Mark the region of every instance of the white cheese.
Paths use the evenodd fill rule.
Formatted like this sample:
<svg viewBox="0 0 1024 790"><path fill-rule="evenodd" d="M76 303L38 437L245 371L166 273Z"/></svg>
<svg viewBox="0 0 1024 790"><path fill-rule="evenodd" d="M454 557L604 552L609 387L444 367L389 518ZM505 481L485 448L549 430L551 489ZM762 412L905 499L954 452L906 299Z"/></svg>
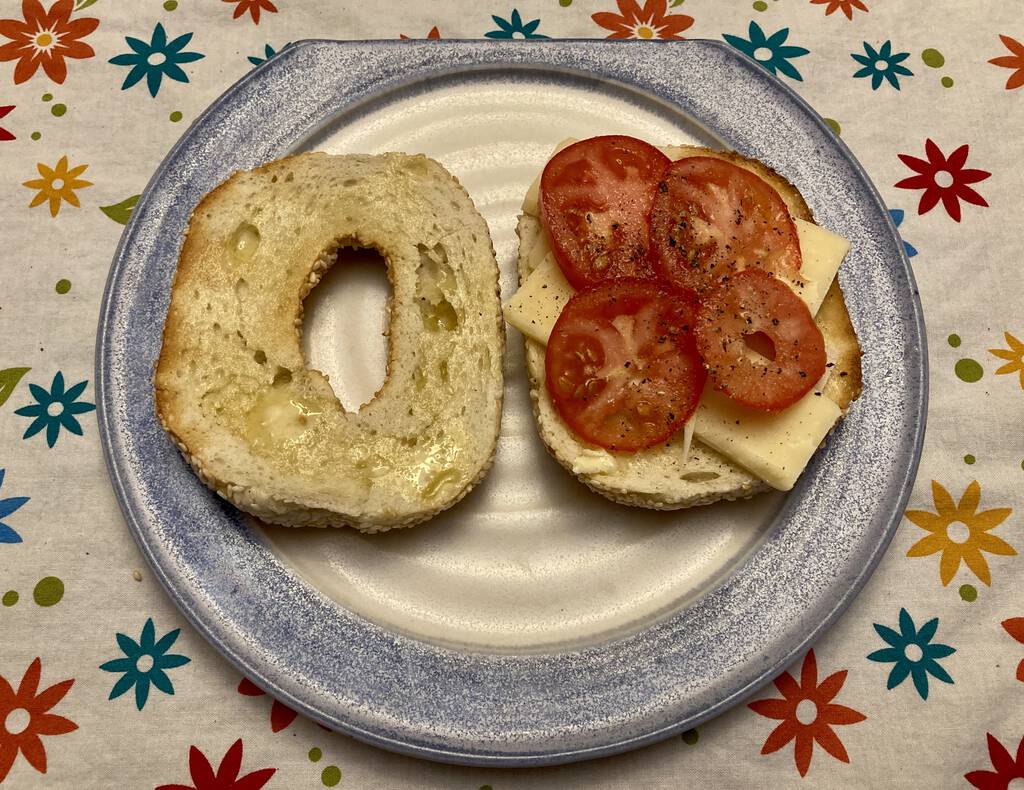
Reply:
<svg viewBox="0 0 1024 790"><path fill-rule="evenodd" d="M721 394L707 389L704 394L696 414L695 434L698 439L750 471L776 489L790 490L814 453L841 415L840 409L833 401L814 390L789 408L774 414L747 409Z"/></svg>
<svg viewBox="0 0 1024 790"><path fill-rule="evenodd" d="M598 474L610 472L616 468L616 462L612 455L604 450L584 448L578 456L573 460L572 468L573 474Z"/></svg>
<svg viewBox="0 0 1024 790"><path fill-rule="evenodd" d="M535 242L527 252L524 259L525 267L525 271L532 273L539 268L546 257L554 254L550 242L548 232L545 228L541 227L540 231L537 235Z"/></svg>
<svg viewBox="0 0 1024 790"><path fill-rule="evenodd" d="M684 425L683 430L683 434L682 463L685 463L688 458L691 445L694 434L696 422L696 411Z"/></svg>
<svg viewBox="0 0 1024 790"><path fill-rule="evenodd" d="M812 315L816 315L837 273L838 269L850 247L850 243L846 239L810 222L799 219L793 219L798 232L802 261L799 280L787 281L796 293L805 301Z"/></svg>
<svg viewBox="0 0 1024 790"><path fill-rule="evenodd" d="M526 280L513 297L503 308L504 317L507 322L528 337L546 346L553 327L563 307L575 292L564 276L552 253L548 251L540 264Z"/></svg>
<svg viewBox="0 0 1024 790"><path fill-rule="evenodd" d="M542 172L535 177L531 185L528 189L522 204L522 209L523 213L539 218L539 191ZM562 150L572 144L578 141L577 138L566 138L557 145L552 152L549 158L553 157Z"/></svg>

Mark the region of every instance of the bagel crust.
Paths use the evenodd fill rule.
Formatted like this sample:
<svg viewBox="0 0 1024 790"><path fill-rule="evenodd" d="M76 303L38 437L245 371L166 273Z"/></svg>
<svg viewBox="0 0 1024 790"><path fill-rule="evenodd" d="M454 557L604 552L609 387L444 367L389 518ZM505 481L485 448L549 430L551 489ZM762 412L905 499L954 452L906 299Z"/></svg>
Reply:
<svg viewBox="0 0 1024 790"><path fill-rule="evenodd" d="M394 153L377 156L310 153L289 157L231 177L204 198L192 214L176 271L155 379L157 416L201 479L224 498L263 521L289 526L352 526L368 533L415 525L456 503L484 477L492 461L499 432L503 386L504 331L498 289L498 270L487 226L462 186L440 164L426 157ZM299 342L304 298L346 247L375 249L385 258L391 289L387 378L372 400L355 412L344 410L325 375L308 367Z"/></svg>

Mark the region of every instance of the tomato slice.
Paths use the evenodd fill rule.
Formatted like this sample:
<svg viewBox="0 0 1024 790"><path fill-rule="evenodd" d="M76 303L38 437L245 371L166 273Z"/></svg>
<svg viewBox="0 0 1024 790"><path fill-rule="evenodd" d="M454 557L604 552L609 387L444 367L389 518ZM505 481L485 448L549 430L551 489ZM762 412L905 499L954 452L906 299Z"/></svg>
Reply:
<svg viewBox="0 0 1024 790"><path fill-rule="evenodd" d="M744 406L767 411L777 411L793 404L813 388L825 372L827 361L823 336L805 303L782 281L759 269L747 269L730 277L705 295L698 311L696 326L697 345L715 387Z"/></svg>
<svg viewBox="0 0 1024 790"><path fill-rule="evenodd" d="M692 288L701 293L736 271L754 267L776 274L793 276L801 264L799 237L786 205L776 190L752 172L722 159L704 156L685 158L672 163L660 182L650 216L651 256L656 275L678 286Z"/></svg>
<svg viewBox="0 0 1024 790"><path fill-rule="evenodd" d="M551 333L545 359L547 388L560 415L577 435L591 443L613 451L637 451L662 442L678 430L695 411L707 377L696 346L693 330L696 313L695 297L652 280L612 279L576 294L564 307Z"/></svg>
<svg viewBox="0 0 1024 790"><path fill-rule="evenodd" d="M601 136L580 141L562 150L549 161L542 174L540 188L541 221L549 231L555 256L568 281L578 290L607 279L621 277L651 277L653 273L648 259L649 235L647 218L662 174L671 161L651 144L627 136Z"/></svg>

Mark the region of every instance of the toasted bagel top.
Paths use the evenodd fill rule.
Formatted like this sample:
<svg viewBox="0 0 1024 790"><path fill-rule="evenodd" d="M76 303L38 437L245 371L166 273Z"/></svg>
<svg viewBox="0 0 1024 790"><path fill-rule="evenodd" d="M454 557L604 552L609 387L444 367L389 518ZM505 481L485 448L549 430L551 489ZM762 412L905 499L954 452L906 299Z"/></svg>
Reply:
<svg viewBox="0 0 1024 790"><path fill-rule="evenodd" d="M503 326L500 315L497 268L487 228L462 186L439 164L425 157L400 154L334 156L311 152L236 174L204 198L193 214L179 260L155 379L158 416L203 479L225 497L264 520L291 525L351 525L371 531L416 523L453 504L486 472L497 440L502 396ZM387 378L375 397L356 412L345 411L324 374L308 367L299 343L304 298L335 260L339 247L373 247L384 257L392 289Z"/></svg>

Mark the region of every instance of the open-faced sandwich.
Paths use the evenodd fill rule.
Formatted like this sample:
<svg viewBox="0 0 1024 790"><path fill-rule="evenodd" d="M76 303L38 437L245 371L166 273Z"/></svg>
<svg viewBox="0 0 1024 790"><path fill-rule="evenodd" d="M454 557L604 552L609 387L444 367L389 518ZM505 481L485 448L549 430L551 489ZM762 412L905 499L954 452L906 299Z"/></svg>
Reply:
<svg viewBox="0 0 1024 790"><path fill-rule="evenodd" d="M554 457L591 489L621 503L668 510L749 496L769 488L790 490L818 447L860 393L860 349L835 275L849 247L844 239L816 225L798 189L767 166L737 154L687 146L660 149L629 136L604 136L560 145L526 196L518 226L520 289L503 310L507 321L525 335L528 375L540 435Z"/></svg>
<svg viewBox="0 0 1024 790"><path fill-rule="evenodd" d="M204 198L193 212L178 264L155 378L157 415L201 479L236 506L268 522L293 526L352 526L372 532L418 523L457 502L482 478L491 464L499 431L503 386L504 325L501 320L497 267L487 226L464 189L442 166L427 157L402 154L333 156L310 152L234 175ZM387 377L373 399L355 412L344 410L325 375L308 367L299 341L304 298L345 247L374 248L386 259L391 288Z"/></svg>

